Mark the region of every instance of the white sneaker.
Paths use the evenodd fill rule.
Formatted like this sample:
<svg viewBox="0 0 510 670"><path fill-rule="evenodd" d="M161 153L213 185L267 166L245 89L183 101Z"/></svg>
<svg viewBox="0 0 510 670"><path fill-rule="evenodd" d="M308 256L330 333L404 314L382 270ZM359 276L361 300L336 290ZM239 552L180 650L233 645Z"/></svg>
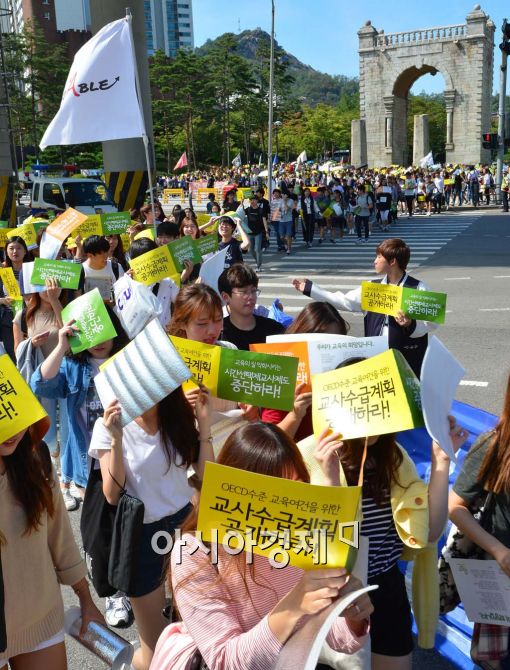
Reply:
<svg viewBox="0 0 510 670"><path fill-rule="evenodd" d="M79 501L71 494L70 490L66 488L62 490L64 501L65 506L67 511L73 511L77 509L79 505Z"/></svg>
<svg viewBox="0 0 510 670"><path fill-rule="evenodd" d="M111 627L117 627L122 628L130 626L133 620L132 608L128 597L123 592L117 592L114 596L106 598L105 607L105 622Z"/></svg>

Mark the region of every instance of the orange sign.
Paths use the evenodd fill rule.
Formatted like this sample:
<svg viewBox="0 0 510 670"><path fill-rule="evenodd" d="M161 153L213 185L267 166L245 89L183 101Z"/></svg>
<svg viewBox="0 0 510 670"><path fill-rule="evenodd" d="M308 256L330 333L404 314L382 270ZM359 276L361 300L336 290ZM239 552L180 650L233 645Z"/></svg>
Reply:
<svg viewBox="0 0 510 670"><path fill-rule="evenodd" d="M76 228L87 220L88 216L72 208L69 208L56 218L47 228L47 232L63 242L72 232Z"/></svg>
<svg viewBox="0 0 510 670"><path fill-rule="evenodd" d="M297 375L297 385L304 383L307 387L306 390L311 392L311 378L308 351L308 346L306 342L276 342L270 343L250 344L250 351L262 353L294 357L299 359Z"/></svg>

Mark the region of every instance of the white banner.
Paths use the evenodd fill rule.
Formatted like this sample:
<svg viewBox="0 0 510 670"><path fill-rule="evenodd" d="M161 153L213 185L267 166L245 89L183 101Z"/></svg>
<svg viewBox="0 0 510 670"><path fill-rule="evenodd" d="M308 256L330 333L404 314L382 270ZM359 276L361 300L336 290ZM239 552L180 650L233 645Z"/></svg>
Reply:
<svg viewBox="0 0 510 670"><path fill-rule="evenodd" d="M129 22L124 18L106 25L77 52L67 79L59 110L46 130L40 144L42 150L51 145L66 145L138 137L145 134L144 126L135 85L135 64Z"/></svg>

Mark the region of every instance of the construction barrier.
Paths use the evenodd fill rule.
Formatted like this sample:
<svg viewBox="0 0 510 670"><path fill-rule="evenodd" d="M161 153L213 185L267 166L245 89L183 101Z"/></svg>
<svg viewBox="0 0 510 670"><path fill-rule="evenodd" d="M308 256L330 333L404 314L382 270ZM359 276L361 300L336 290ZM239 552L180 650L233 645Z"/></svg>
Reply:
<svg viewBox="0 0 510 670"><path fill-rule="evenodd" d="M185 202L185 194L183 188L174 188L170 189L163 189L163 204L170 204L171 199L178 199L182 202Z"/></svg>
<svg viewBox="0 0 510 670"><path fill-rule="evenodd" d="M149 181L147 171L123 171L119 172L104 172L104 180L117 206L119 211L127 211L133 208L139 208L145 203Z"/></svg>
<svg viewBox="0 0 510 670"><path fill-rule="evenodd" d="M15 186L14 180L8 176L0 176L0 221L6 221L12 225L16 225L16 209Z"/></svg>

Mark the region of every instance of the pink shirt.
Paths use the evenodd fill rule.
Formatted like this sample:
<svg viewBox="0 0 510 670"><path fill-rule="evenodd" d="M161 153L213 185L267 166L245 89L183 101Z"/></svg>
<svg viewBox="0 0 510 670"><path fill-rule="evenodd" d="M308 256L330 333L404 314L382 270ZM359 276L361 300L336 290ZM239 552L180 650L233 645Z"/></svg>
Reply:
<svg viewBox="0 0 510 670"><path fill-rule="evenodd" d="M269 627L268 614L301 578L303 571L291 566L281 569L272 568L266 557L253 556L254 581L248 565L244 581L238 570L232 568L231 561L238 559L228 556L220 546L218 566L213 566L209 557L203 552L194 536L185 534L186 546L171 554L171 572L176 604L184 623L169 625L160 636L150 670L184 669L187 661L197 646L210 670L269 670L275 663L282 646ZM344 618L338 617L327 638L327 642L333 649L352 654L361 647L366 636L358 637L351 631ZM228 582L219 578L222 574L228 574ZM303 617L300 626L307 620Z"/></svg>

